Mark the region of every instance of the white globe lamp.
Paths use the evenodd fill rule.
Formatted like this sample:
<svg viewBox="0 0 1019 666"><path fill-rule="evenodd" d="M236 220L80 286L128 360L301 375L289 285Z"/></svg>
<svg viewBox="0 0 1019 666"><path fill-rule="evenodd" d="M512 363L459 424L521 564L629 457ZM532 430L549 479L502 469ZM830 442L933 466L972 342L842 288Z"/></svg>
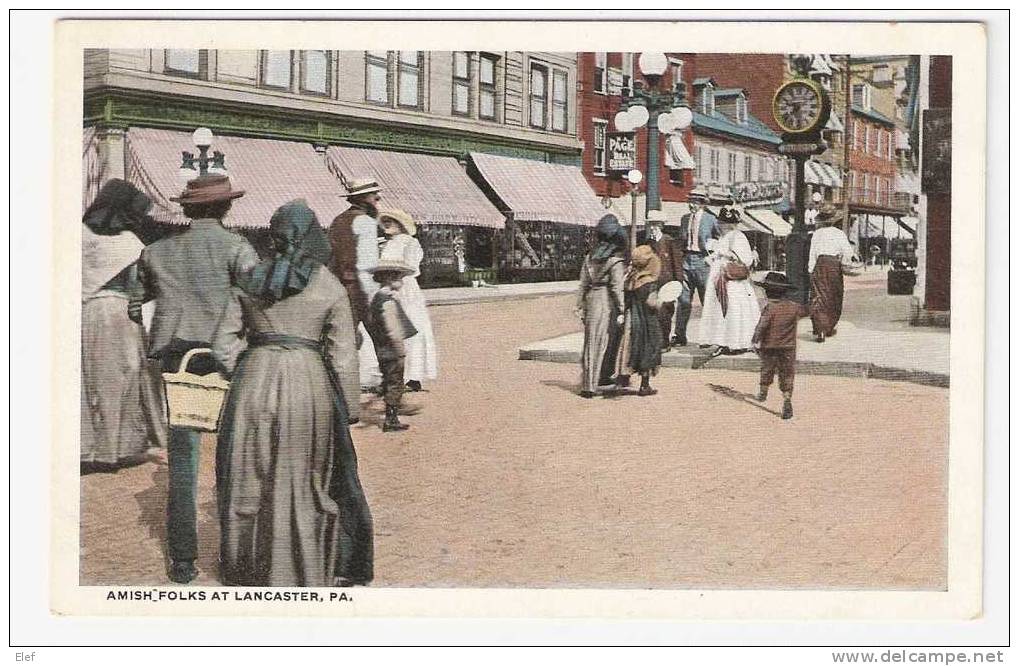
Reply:
<svg viewBox="0 0 1019 666"><path fill-rule="evenodd" d="M638 67L645 76L654 77L661 77L666 71L668 67L668 58L664 53L648 52L642 52L638 59Z"/></svg>
<svg viewBox="0 0 1019 666"><path fill-rule="evenodd" d="M648 109L644 106L641 105L631 106L628 112L630 117L633 128L643 127L648 122L650 115Z"/></svg>
<svg viewBox="0 0 1019 666"><path fill-rule="evenodd" d="M628 112L624 110L617 113L614 117L614 125L617 131L622 132L631 132L634 128L631 118Z"/></svg>
<svg viewBox="0 0 1019 666"><path fill-rule="evenodd" d="M195 146L201 148L209 148L213 143L213 134L211 130L204 127L200 127L194 131L192 138Z"/></svg>
<svg viewBox="0 0 1019 666"><path fill-rule="evenodd" d="M641 171L637 169L632 169L626 173L626 180L633 185L639 184L643 180L643 175Z"/></svg>
<svg viewBox="0 0 1019 666"><path fill-rule="evenodd" d="M689 108L681 106L673 109L670 114L675 120L675 129L681 131L686 129L691 125L693 118L692 112Z"/></svg>

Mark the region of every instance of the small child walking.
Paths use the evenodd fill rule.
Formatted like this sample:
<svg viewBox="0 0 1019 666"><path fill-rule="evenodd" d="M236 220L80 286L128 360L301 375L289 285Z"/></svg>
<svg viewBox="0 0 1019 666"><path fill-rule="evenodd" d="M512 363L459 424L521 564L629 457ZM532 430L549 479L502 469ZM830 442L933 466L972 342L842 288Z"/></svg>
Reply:
<svg viewBox="0 0 1019 666"><path fill-rule="evenodd" d="M404 340L415 335L417 331L395 297L395 293L401 290L403 277L414 274L414 269L400 261L381 260L372 271L374 280L381 286L372 298L365 324L373 341L382 376L382 389L386 410L382 430L386 432L407 430L409 426L400 422L398 416L404 390L404 362L406 354Z"/></svg>
<svg viewBox="0 0 1019 666"><path fill-rule="evenodd" d="M787 298L792 286L784 273L769 272L763 280L755 283L764 288L769 301L763 310L751 340L761 359L760 389L756 400L763 402L767 399L769 389L777 371L780 390L784 397L782 419L792 419L793 410L791 401L795 376L797 320L808 315L807 307Z"/></svg>

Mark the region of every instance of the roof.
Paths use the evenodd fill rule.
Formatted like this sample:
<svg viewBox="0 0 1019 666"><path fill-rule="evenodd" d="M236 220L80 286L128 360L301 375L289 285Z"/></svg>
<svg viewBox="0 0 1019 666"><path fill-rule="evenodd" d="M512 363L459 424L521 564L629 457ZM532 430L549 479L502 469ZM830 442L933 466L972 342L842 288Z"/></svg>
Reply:
<svg viewBox="0 0 1019 666"><path fill-rule="evenodd" d="M724 89L718 89L714 90L714 94L715 98L722 97L728 97L740 95L749 96L745 89L741 88L726 88Z"/></svg>
<svg viewBox="0 0 1019 666"><path fill-rule="evenodd" d="M515 221L540 221L593 227L607 211L584 177L579 167L473 152L470 156L480 175L511 213Z"/></svg>
<svg viewBox="0 0 1019 666"><path fill-rule="evenodd" d="M365 177L374 178L382 187L383 207L399 208L410 214L418 224L442 224L497 228L504 227L505 217L474 183L455 158L438 156L338 146L330 146L325 153L330 171L348 180Z"/></svg>
<svg viewBox="0 0 1019 666"><path fill-rule="evenodd" d="M700 77L693 80L695 81L691 84L695 87L710 84L713 86L717 85L714 79L710 77Z"/></svg>
<svg viewBox="0 0 1019 666"><path fill-rule="evenodd" d="M225 153L225 164L233 189L245 190L246 194L234 201L223 225L233 228L268 228L271 216L281 205L298 198L305 199L324 227L347 206L341 197L342 187L327 169L322 158L309 143L216 135L212 149ZM183 191L185 183L180 173L182 151L196 152L191 133L166 130L132 127L126 133L127 162L126 179L137 186L153 199L152 216L160 222L186 224L180 205L168 199Z"/></svg>
<svg viewBox="0 0 1019 666"><path fill-rule="evenodd" d="M781 144L781 137L753 115L747 114L747 124L738 123L723 113L716 109L715 114L709 117L697 111L693 111L693 125L695 129L698 127L775 145Z"/></svg>
<svg viewBox="0 0 1019 666"><path fill-rule="evenodd" d="M853 105L852 107L852 112L861 115L874 121L893 126L895 125L895 121L889 118L883 114L875 110L871 109L869 110Z"/></svg>

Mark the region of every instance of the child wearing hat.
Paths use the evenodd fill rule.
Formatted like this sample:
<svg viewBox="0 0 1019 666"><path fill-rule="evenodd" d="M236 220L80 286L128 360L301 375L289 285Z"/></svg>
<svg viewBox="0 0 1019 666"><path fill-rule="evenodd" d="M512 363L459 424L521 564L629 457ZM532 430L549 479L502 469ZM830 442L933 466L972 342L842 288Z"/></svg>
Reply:
<svg viewBox="0 0 1019 666"><path fill-rule="evenodd" d="M384 432L407 430L409 426L398 421L398 413L404 390L404 364L406 353L404 340L415 335L417 331L395 296L402 286L403 277L414 274L413 269L401 261L383 259L372 269L373 279L381 286L371 300L365 322L366 327L373 341L382 376L382 390L386 408L386 413L382 428Z"/></svg>
<svg viewBox="0 0 1019 666"><path fill-rule="evenodd" d="M791 400L795 375L796 353L796 338L798 319L808 314L805 306L787 298L792 286L784 274L770 271L763 280L755 283L765 288L768 301L761 314L751 341L761 358L760 388L757 400L762 402L766 400L770 386L777 371L779 387L784 397L782 419L790 419L793 415Z"/></svg>

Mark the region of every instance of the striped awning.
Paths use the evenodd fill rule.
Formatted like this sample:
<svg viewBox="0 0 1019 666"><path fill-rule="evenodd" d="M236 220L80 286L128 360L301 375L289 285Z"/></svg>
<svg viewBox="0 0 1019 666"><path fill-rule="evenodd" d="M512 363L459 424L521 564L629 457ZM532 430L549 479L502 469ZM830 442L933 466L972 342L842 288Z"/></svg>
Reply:
<svg viewBox="0 0 1019 666"><path fill-rule="evenodd" d="M235 200L224 222L226 227L255 229L268 228L271 216L282 205L294 199L303 198L316 214L321 225L328 226L336 215L347 207L341 197L342 189L326 167L322 157L307 143L216 135L211 149L225 153L225 166L233 189L244 190L247 194ZM156 129L132 128L126 133L128 158L127 179L151 197L154 203L151 213L160 222L187 224L179 204L170 201L169 197L179 195L187 182L180 171L182 151L197 152L190 133Z"/></svg>
<svg viewBox="0 0 1019 666"><path fill-rule="evenodd" d="M498 228L504 228L505 217L488 199L454 157L447 157L350 147L330 146L326 153L329 168L342 182L364 177L375 179L382 188L382 207L398 208L407 212L420 224L438 224Z"/></svg>
<svg viewBox="0 0 1019 666"><path fill-rule="evenodd" d="M666 219L665 226L679 226L683 216L690 212L689 204L685 202L662 201L660 209L664 212ZM610 212L616 214L621 224L627 227L630 223L632 203L629 195L611 199ZM646 205L646 194L637 194L637 222L639 226L644 224Z"/></svg>
<svg viewBox="0 0 1019 666"><path fill-rule="evenodd" d="M842 188L842 179L837 168L826 163L810 160L805 163L805 179L807 183L833 188Z"/></svg>
<svg viewBox="0 0 1019 666"><path fill-rule="evenodd" d="M751 217L756 221L766 226L771 234L777 237L783 237L788 236L793 227L780 215L772 210L765 208L753 208L751 209L746 209L745 213Z"/></svg>
<svg viewBox="0 0 1019 666"><path fill-rule="evenodd" d="M589 185L578 167L472 152L470 156L480 175L492 189L516 221L540 221L593 227L607 211Z"/></svg>

